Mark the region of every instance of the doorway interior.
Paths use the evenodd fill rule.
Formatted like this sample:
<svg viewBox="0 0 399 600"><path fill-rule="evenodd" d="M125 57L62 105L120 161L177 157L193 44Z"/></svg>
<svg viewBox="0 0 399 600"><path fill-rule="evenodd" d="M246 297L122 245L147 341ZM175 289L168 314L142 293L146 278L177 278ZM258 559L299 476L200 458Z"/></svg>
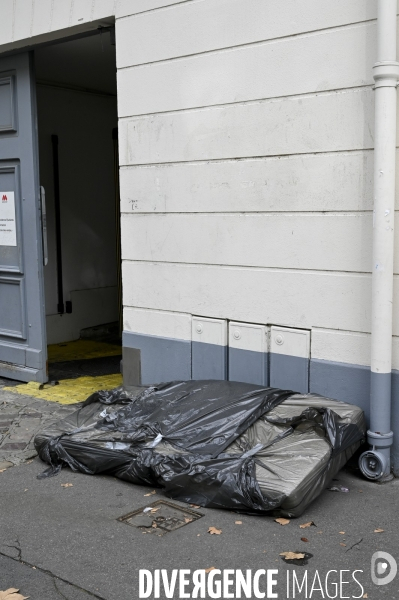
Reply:
<svg viewBox="0 0 399 600"><path fill-rule="evenodd" d="M85 375L103 375L120 372L120 353L116 348L121 346L121 303L119 186L118 169L116 58L114 30L110 29L82 38L37 48L34 52L36 84L39 151L40 186L45 195L46 219L44 282L50 380Z"/></svg>

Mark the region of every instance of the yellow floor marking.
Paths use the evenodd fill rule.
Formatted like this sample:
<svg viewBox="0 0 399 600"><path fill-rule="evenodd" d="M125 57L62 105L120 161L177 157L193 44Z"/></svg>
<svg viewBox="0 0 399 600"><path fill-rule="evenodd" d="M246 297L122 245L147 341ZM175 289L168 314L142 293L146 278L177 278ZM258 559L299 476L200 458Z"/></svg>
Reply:
<svg viewBox="0 0 399 600"><path fill-rule="evenodd" d="M76 341L60 343L61 344L48 345L48 359L49 363L78 360L121 355L122 354L122 350L121 346L89 340L76 340Z"/></svg>
<svg viewBox="0 0 399 600"><path fill-rule="evenodd" d="M26 395L49 401L58 402L61 404L72 404L83 401L94 392L100 390L108 390L122 385L122 374L103 375L94 378L89 376L72 379L61 380L57 386L52 386L39 391L38 384L34 382L19 385L12 387L4 387L3 389L10 392Z"/></svg>

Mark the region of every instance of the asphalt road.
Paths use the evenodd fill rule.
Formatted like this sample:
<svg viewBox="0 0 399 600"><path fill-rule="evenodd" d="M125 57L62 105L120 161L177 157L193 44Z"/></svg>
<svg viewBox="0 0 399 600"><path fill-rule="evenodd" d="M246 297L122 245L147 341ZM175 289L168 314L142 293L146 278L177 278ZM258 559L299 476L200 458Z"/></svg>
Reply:
<svg viewBox="0 0 399 600"><path fill-rule="evenodd" d="M322 591L314 589L312 595L297 592L294 598L326 598L325 577L330 570L329 597L361 597L361 587L352 580L353 571L358 570L357 577L369 599L399 599L399 576L388 585L378 586L371 582L370 566L373 553L377 551L388 552L399 561L399 535L398 518L399 480L380 485L366 481L356 472L340 472L337 483L350 489L349 493L325 491L299 518L282 527L270 517L239 515L232 512L200 508L201 518L163 536L143 534L140 529L122 523L116 519L163 497L161 490L149 497L144 495L152 489L132 485L108 476L88 476L65 469L56 477L39 481L36 477L46 466L37 458L30 462L0 472L0 591L14 586L32 600L101 598L107 600L136 600L139 596L139 570L167 569L169 574L174 569L252 569L277 569L277 586L273 588L280 598L293 597L291 587L289 597L286 587L287 570L301 578L307 570L310 589L317 571L322 583ZM304 551L313 555L306 566L286 565L279 553L287 551ZM340 570L344 570L343 579L351 580L335 596L333 583ZM222 530L221 535L210 535L207 530L212 526ZM316 525L302 530L299 525L313 520ZM73 486L62 487L67 482ZM378 528L385 530L376 534Z"/></svg>

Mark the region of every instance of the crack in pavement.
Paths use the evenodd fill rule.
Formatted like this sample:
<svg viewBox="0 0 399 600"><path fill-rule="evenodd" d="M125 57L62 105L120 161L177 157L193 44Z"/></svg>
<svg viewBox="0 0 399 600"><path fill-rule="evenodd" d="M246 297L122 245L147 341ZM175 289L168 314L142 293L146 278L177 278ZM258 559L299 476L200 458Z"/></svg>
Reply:
<svg viewBox="0 0 399 600"><path fill-rule="evenodd" d="M58 587L55 579L53 578L52 580L55 588L57 592L60 596L66 600L69 600Z"/></svg>
<svg viewBox="0 0 399 600"><path fill-rule="evenodd" d="M14 560L19 560L17 561L22 562L22 551L19 540L20 539L16 538L15 543L18 545L16 546L14 545L2 544L6 547L15 549L18 553L18 555L16 558L12 557L8 557L11 558Z"/></svg>
<svg viewBox="0 0 399 600"><path fill-rule="evenodd" d="M52 573L51 571L38 566L33 565L25 561L20 558L21 552L19 540L16 540L19 546L19 549L14 546L7 546L19 550L19 555L19 556L15 558L10 556L7 554L0 551L0 555L20 563L21 564L29 567L39 571L53 578L53 581L57 580L69 585L73 588L77 589L98 600L107 600L107 599L90 591L63 578ZM58 590L61 595L63 594Z"/></svg>

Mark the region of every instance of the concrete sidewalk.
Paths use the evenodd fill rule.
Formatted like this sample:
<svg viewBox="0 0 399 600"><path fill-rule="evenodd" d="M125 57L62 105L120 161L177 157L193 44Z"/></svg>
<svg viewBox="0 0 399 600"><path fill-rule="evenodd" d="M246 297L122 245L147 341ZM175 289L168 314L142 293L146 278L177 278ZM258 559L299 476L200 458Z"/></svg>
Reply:
<svg viewBox="0 0 399 600"><path fill-rule="evenodd" d="M62 405L57 402L49 402L27 395L16 394L3 388L13 386L13 382L0 378L0 470L6 467L20 464L37 455L33 441L37 432L49 422L63 418L76 409L73 405Z"/></svg>
<svg viewBox="0 0 399 600"><path fill-rule="evenodd" d="M252 569L277 569L277 598L327 598L325 579L328 572L344 570L342 589L334 596L333 580L340 574L330 573L329 597L358 597L399 599L399 576L386 586L372 584L370 567L372 555L377 551L384 551L399 559L399 535L398 518L399 480L380 485L365 481L356 470L346 470L340 473L334 483L349 488L349 493L325 491L300 518L282 527L271 517L257 517L210 509L195 509L202 517L162 536L143 534L142 530L119 522L118 518L164 497L161 490L150 496L145 495L154 490L129 484L108 476L87 476L64 469L59 476L42 480L36 478L46 467L37 457L26 461L33 453L30 440L25 448L7 456L17 465L0 472L0 591L14 586L33 600L61 599L78 600L97 598L108 600L139 598L139 569L166 569L169 574L175 569ZM27 441L25 422L39 418L25 415L28 410L40 412L40 421L56 418L73 407L62 407L55 403L35 404L37 400L0 391L0 406L5 406L9 415L18 414L20 433ZM279 553L289 551L307 552L313 555L303 567L284 563ZM309 583L307 595L304 588L293 596L292 575L294 571L299 580L307 570ZM317 571L322 583L322 591L311 587ZM212 525L223 532L213 536L207 531ZM364 590L351 578L354 570L361 570L356 575ZM312 521L316 524L301 530L300 525ZM287 592L287 571L290 584ZM385 530L376 534L375 529ZM160 598L166 597L161 591Z"/></svg>

